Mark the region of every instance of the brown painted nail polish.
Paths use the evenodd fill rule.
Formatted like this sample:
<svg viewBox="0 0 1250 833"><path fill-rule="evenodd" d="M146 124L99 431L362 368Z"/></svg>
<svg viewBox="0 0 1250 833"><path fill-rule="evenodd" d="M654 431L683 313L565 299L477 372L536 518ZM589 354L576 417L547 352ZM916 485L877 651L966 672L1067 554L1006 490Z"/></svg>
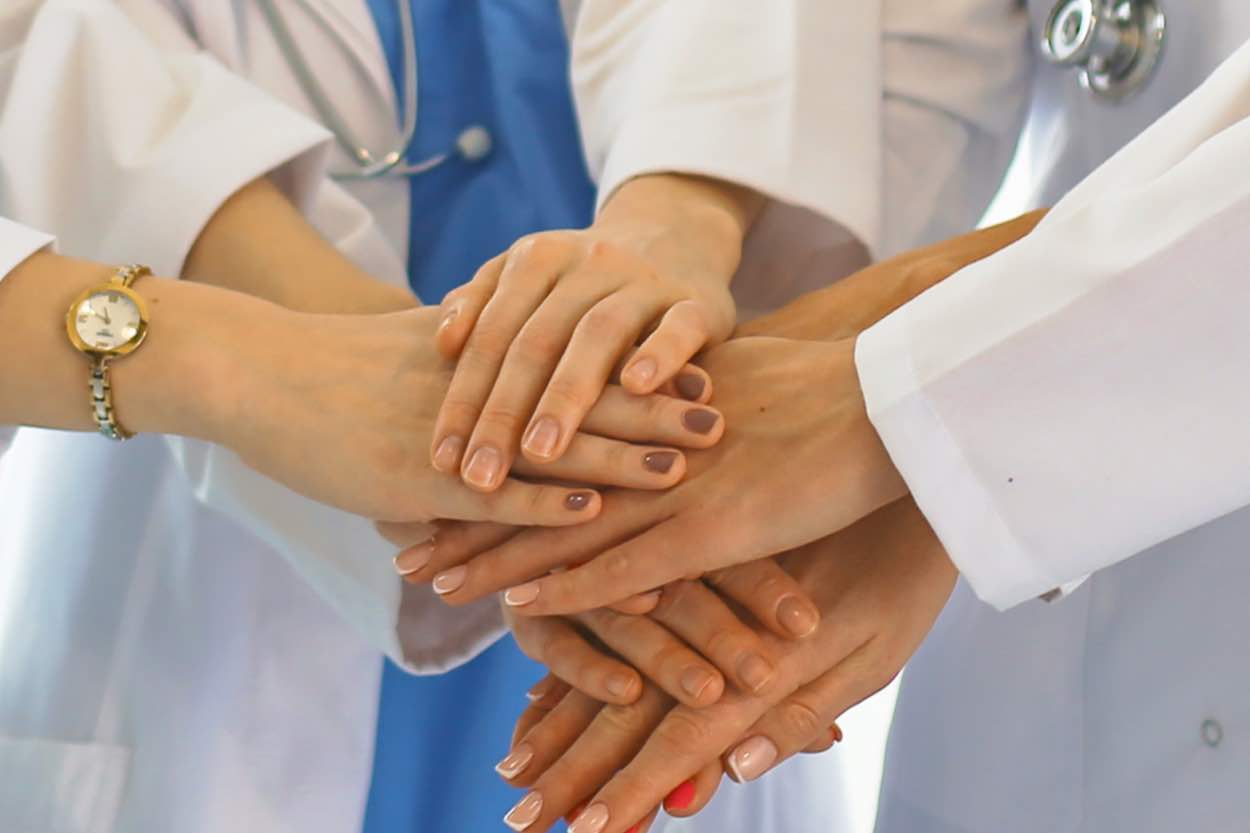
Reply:
<svg viewBox="0 0 1250 833"><path fill-rule="evenodd" d="M685 399L691 401L698 401L703 394L706 386L705 380L700 375L687 373L678 375L675 380L675 387L680 396Z"/></svg>
<svg viewBox="0 0 1250 833"><path fill-rule="evenodd" d="M716 412L704 409L690 409L684 414L682 420L685 427L692 432L705 435L710 433L715 427L719 421L720 417Z"/></svg>
<svg viewBox="0 0 1250 833"><path fill-rule="evenodd" d="M660 474L667 474L672 468L678 457L677 452L669 451L659 451L647 453L643 457L643 465L648 470Z"/></svg>
<svg viewBox="0 0 1250 833"><path fill-rule="evenodd" d="M593 493L587 492L577 492L567 496L565 500L566 508L573 511L581 511L588 507L593 497Z"/></svg>

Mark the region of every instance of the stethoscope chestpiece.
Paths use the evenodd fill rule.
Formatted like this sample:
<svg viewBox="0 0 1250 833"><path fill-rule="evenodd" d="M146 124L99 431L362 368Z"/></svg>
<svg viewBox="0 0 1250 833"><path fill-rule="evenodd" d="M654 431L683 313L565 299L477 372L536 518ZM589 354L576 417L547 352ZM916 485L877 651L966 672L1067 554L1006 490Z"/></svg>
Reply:
<svg viewBox="0 0 1250 833"><path fill-rule="evenodd" d="M1146 83L1158 65L1165 40L1166 22L1159 0L1060 0L1051 11L1044 27L1041 46L1044 56L1054 64L1079 68L1081 83L1099 97L1112 101L1120 101L1139 91Z"/></svg>

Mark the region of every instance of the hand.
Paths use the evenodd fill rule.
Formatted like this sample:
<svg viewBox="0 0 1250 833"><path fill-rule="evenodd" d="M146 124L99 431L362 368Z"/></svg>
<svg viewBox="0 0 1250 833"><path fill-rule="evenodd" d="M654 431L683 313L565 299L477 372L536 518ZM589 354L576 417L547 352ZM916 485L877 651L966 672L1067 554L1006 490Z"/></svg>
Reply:
<svg viewBox="0 0 1250 833"><path fill-rule="evenodd" d="M784 551L827 536L906 494L906 488L867 418L854 367L851 342L824 343L769 339L736 339L709 352L703 365L718 381L718 401L729 428L717 448L691 457L689 474L684 482L664 494L612 493L605 497L606 510L595 522L554 535L531 530L477 555L472 547L473 532L451 525L439 531L428 565L413 578L429 582L455 568L459 586L443 599L460 605L508 587L505 599L523 615L567 614L597 608L677 580ZM548 576L550 570L584 562L582 566Z"/></svg>
<svg viewBox="0 0 1250 833"><path fill-rule="evenodd" d="M249 465L310 497L368 517L399 521L453 518L520 524L563 525L585 522L598 514L601 502L593 490L510 480L494 494L482 495L432 468L426 451L451 369L431 346L438 311L428 308L378 316L328 316L294 313L248 298L255 316L241 315L213 324L237 329L218 336L216 348L229 359L218 389L234 392L211 439L235 450ZM709 438L682 425L690 405L658 396L644 399L610 388L589 421L598 436L578 435L564 459L548 466L523 466L518 473L542 479L664 489L683 476L685 457L674 448L630 445L624 439L696 447L707 445ZM699 413L715 413L700 405Z"/></svg>
<svg viewBox="0 0 1250 833"><path fill-rule="evenodd" d="M740 258L741 241L750 222L746 193L708 181L666 175L640 178L623 186L589 229L532 234L484 266L470 282L451 292L444 301L437 343L446 356L460 359L437 423L430 454L438 471L460 471L467 484L485 493L498 488L520 448L531 463L541 464L559 459L614 370L646 330L655 328L622 372L622 384L633 393L651 393L680 372L687 361L705 345L728 337L736 316L728 286ZM678 376L676 384L691 387L705 383L699 376Z"/></svg>
<svg viewBox="0 0 1250 833"><path fill-rule="evenodd" d="M526 774L531 791L519 805L522 820L537 805L531 824L515 828L539 832L566 811L588 800L584 823L576 823L571 833L622 833L640 818L645 818L670 792L694 778L694 798L683 788L686 811L708 799L716 781L708 776L708 766L721 763L742 782L757 779L787 757L812 746L828 746L833 724L846 710L888 685L927 635L953 589L957 572L912 500L904 498L841 533L785 556L782 561L821 608L821 626L810 639L786 644L764 635L780 657L777 682L764 696L728 692L719 703L700 709L672 705L659 693L645 693L635 705L590 709L575 697L564 712L558 707L519 739L533 750L532 762Z"/></svg>

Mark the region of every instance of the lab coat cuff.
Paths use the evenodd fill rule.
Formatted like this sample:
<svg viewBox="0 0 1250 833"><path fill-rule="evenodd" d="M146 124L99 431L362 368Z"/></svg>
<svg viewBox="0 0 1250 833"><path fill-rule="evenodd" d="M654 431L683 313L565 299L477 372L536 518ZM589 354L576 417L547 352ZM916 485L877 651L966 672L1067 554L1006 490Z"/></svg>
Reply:
<svg viewBox="0 0 1250 833"><path fill-rule="evenodd" d="M861 334L857 342L855 359L869 418L919 507L957 568L982 600L1001 610L1047 595L1067 593L1082 581L1066 582L1047 575L1014 534L986 488L965 458L963 450L948 431L938 410L930 402L915 367L908 323L909 311L906 305Z"/></svg>
<svg viewBox="0 0 1250 833"><path fill-rule="evenodd" d="M332 137L323 127L259 90L231 79L222 82L238 91L232 106L223 107L219 97L214 103L221 111L196 120L195 130L180 138L176 152L143 169L116 207L119 221L113 226L135 236L133 241L115 241L108 251L138 251L157 274L179 276L188 253L204 228L226 200L248 183L267 175L303 211L324 177ZM226 72L204 59L209 72Z"/></svg>
<svg viewBox="0 0 1250 833"><path fill-rule="evenodd" d="M491 646L507 632L498 599L492 596L462 607L452 608L439 599L430 586L404 584L395 633L398 637L396 662L407 672L419 675L433 675L445 673L471 661Z"/></svg>
<svg viewBox="0 0 1250 833"><path fill-rule="evenodd" d="M34 254L53 245L55 238L51 235L38 231L0 217L0 282L19 265Z"/></svg>

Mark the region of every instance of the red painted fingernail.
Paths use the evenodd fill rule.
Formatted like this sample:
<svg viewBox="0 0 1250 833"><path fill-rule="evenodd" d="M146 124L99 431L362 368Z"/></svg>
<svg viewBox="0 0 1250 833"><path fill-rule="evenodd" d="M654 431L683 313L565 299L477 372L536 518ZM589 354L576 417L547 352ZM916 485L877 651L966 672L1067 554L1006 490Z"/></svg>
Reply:
<svg viewBox="0 0 1250 833"><path fill-rule="evenodd" d="M568 823L572 823L576 818L580 816L587 806L587 803L583 802L568 812L564 817L565 821Z"/></svg>
<svg viewBox="0 0 1250 833"><path fill-rule="evenodd" d="M843 732L837 724L834 724L831 728L831 735L834 743L840 743L843 739Z"/></svg>
<svg viewBox="0 0 1250 833"><path fill-rule="evenodd" d="M675 810L684 810L691 806L696 796L696 788L693 780L688 780L672 791L664 800L664 806L667 812L671 812Z"/></svg>
<svg viewBox="0 0 1250 833"><path fill-rule="evenodd" d="M641 829L641 823L639 823L630 828L626 833L638 833Z"/></svg>

